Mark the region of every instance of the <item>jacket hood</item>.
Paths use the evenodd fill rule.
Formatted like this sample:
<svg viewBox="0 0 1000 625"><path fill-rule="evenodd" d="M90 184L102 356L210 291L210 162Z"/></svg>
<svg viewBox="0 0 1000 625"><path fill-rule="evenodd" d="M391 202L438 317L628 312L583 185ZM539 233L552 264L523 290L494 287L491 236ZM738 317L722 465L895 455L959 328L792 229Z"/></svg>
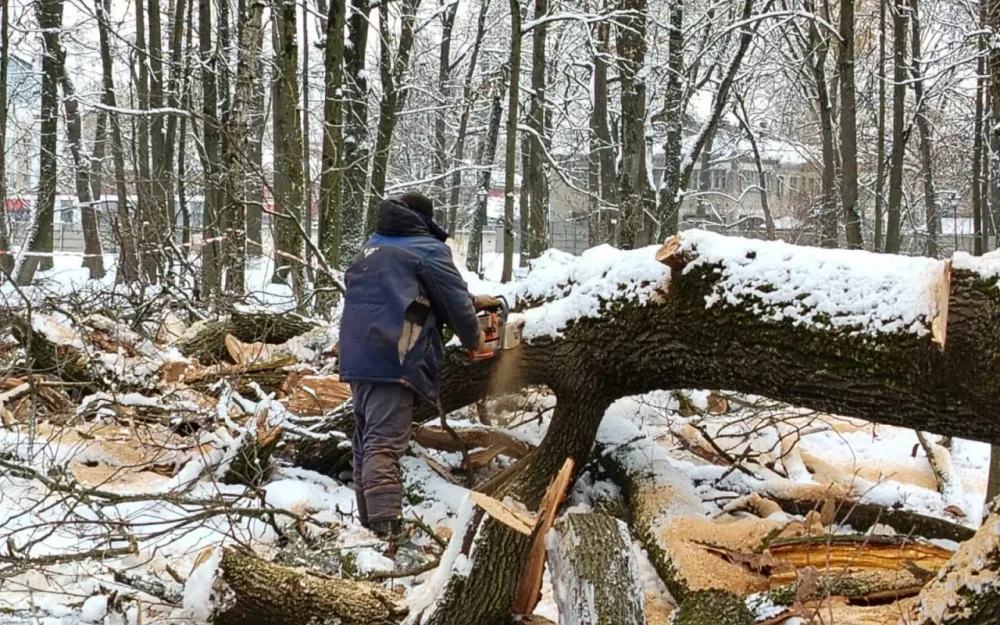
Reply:
<svg viewBox="0 0 1000 625"><path fill-rule="evenodd" d="M388 236L431 236L444 243L448 237L447 233L429 217L422 214L393 199L387 199L380 202L377 223L377 233Z"/></svg>

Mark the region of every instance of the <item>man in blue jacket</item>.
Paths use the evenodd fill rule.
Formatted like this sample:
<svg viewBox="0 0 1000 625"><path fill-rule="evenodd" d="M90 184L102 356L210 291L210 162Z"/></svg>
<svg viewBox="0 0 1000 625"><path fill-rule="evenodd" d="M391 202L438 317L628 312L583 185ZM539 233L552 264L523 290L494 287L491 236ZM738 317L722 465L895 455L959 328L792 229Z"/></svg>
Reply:
<svg viewBox="0 0 1000 625"><path fill-rule="evenodd" d="M496 304L496 300L486 296L471 296L445 242L448 235L433 220L433 202L420 193L408 193L397 199L384 200L379 207L377 230L345 273L346 293L340 332L340 376L351 384L355 416L353 444L353 470L358 509L362 524L384 538L393 540L402 534L402 490L398 461L408 447L414 407L420 400L437 405L444 352L441 334L443 324L450 325L466 349L478 348L484 340L475 309Z"/></svg>

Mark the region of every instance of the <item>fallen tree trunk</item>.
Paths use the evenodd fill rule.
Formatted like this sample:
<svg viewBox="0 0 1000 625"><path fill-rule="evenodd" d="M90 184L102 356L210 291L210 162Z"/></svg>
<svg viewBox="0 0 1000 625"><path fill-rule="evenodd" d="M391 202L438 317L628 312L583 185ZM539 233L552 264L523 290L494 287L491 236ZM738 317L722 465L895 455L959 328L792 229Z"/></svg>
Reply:
<svg viewBox="0 0 1000 625"><path fill-rule="evenodd" d="M494 496L509 495L534 507L566 456L584 467L606 408L617 398L668 388L716 388L762 396L829 413L873 419L881 423L990 442L1000 442L1000 424L994 417L1000 394L1000 297L997 287L997 259L958 255L950 261L809 248L688 231L657 252L655 248L624 252L594 251L578 265L551 254L538 261L546 279L533 285L529 276L520 296L542 304L525 312L524 345L493 360L472 362L459 350L448 352L442 384L441 406L447 413L482 399L533 385L547 385L558 399L547 435L537 450ZM495 622L508 617L527 549L526 541L493 521L476 522L463 552L473 561L470 573L449 578L428 625ZM345 452L329 439L295 455L300 462L319 461L326 470ZM352 424L344 420L337 427L349 436Z"/></svg>
<svg viewBox="0 0 1000 625"><path fill-rule="evenodd" d="M562 622L586 625L645 625L644 596L627 528L621 521L605 515L587 513L583 514L568 514L556 523L547 538L548 563L553 582L553 591Z"/></svg>
<svg viewBox="0 0 1000 625"><path fill-rule="evenodd" d="M215 625L301 625L305 623L337 623L341 625L392 625L400 622L406 612L396 596L376 585L317 575L270 563L253 555L227 548L223 551L215 584L223 582L222 603L212 620Z"/></svg>
<svg viewBox="0 0 1000 625"><path fill-rule="evenodd" d="M184 356L197 359L203 364L233 362L226 345L226 336L231 335L245 343L262 343L277 344L284 343L313 329L319 327L319 324L294 313L274 314L258 312L245 312L236 310L227 316L217 319L202 321L191 326L177 342L176 346Z"/></svg>

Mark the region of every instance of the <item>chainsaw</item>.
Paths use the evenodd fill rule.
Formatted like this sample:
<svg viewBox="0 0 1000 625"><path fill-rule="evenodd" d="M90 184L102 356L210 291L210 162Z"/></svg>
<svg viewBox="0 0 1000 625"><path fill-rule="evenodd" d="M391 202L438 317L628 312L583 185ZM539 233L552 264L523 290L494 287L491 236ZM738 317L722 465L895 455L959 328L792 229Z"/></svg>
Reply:
<svg viewBox="0 0 1000 625"><path fill-rule="evenodd" d="M474 360L485 360L493 358L507 349L514 348L520 344L523 321L518 315L511 319L509 306L505 298L501 296L498 300L498 305L478 311L478 319L485 338L483 348L470 350L470 357Z"/></svg>

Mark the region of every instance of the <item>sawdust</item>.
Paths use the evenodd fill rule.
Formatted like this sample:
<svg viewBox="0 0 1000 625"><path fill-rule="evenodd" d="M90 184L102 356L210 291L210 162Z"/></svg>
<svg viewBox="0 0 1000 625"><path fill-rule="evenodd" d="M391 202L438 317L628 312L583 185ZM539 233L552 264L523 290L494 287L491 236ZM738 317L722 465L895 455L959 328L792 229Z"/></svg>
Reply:
<svg viewBox="0 0 1000 625"><path fill-rule="evenodd" d="M671 622L671 618L674 611L674 606L663 598L659 593L645 592L645 613L647 625L667 625Z"/></svg>
<svg viewBox="0 0 1000 625"><path fill-rule="evenodd" d="M726 518L713 522L707 519L695 517L673 517L663 531L662 538L669 551L673 564L692 590L723 588L741 596L768 589L767 578L709 553L697 543L706 543L734 551L750 553L760 546L765 537L773 531L782 527L782 523L756 518Z"/></svg>
<svg viewBox="0 0 1000 625"><path fill-rule="evenodd" d="M513 383L516 381L524 351L519 345L517 347L506 349L500 353L496 363L493 367L490 382L490 394L493 395L501 394L513 387Z"/></svg>

